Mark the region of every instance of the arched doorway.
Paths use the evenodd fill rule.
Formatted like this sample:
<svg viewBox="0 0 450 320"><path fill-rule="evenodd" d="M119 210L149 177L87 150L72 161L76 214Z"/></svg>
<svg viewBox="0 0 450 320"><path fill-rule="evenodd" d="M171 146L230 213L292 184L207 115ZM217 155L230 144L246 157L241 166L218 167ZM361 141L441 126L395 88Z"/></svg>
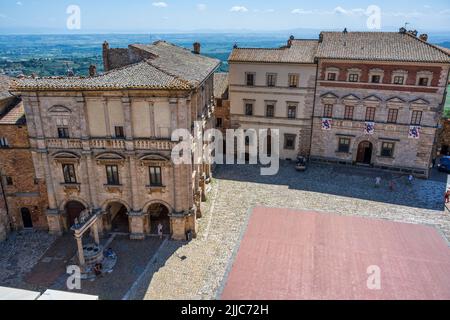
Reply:
<svg viewBox="0 0 450 320"><path fill-rule="evenodd" d="M111 230L113 232L125 233L129 233L130 230L129 225L129 220L128 211L126 206L119 202L114 202L109 204L107 208L106 220L105 227L107 230Z"/></svg>
<svg viewBox="0 0 450 320"><path fill-rule="evenodd" d="M27 208L22 208L21 210L21 214L22 218L23 226L25 229L29 229L33 228L33 226L32 217L29 209Z"/></svg>
<svg viewBox="0 0 450 320"><path fill-rule="evenodd" d="M81 214L86 208L83 204L77 201L71 201L66 204L66 210L68 226L70 229L75 223L75 219L79 219L79 218Z"/></svg>
<svg viewBox="0 0 450 320"><path fill-rule="evenodd" d="M148 213L150 217L150 233L153 234L157 234L158 232L158 225L161 223L163 227L163 233L166 234L171 234L169 211L169 210L165 205L158 203L156 203L149 206Z"/></svg>
<svg viewBox="0 0 450 320"><path fill-rule="evenodd" d="M359 144L357 153L357 157L356 161L357 163L366 164L370 165L371 164L373 148L373 144L368 141L364 141Z"/></svg>

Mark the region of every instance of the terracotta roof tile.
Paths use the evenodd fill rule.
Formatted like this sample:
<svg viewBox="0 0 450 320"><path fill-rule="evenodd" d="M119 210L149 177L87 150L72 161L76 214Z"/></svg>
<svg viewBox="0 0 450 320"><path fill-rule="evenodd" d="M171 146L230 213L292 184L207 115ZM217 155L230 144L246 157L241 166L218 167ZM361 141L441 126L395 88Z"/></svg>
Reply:
<svg viewBox="0 0 450 320"><path fill-rule="evenodd" d="M0 117L0 125L12 125L25 124L25 113L23 105L24 104L17 100L17 104L11 109L2 117Z"/></svg>
<svg viewBox="0 0 450 320"><path fill-rule="evenodd" d="M217 98L222 98L228 87L228 83L229 75L228 73L215 73L214 76L214 97Z"/></svg>

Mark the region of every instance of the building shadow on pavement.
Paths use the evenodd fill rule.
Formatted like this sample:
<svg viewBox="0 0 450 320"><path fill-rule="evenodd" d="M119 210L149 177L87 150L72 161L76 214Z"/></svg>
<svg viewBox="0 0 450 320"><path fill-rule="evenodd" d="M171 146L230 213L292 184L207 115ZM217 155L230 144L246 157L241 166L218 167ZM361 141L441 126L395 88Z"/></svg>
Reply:
<svg viewBox="0 0 450 320"><path fill-rule="evenodd" d="M290 161L281 161L279 173L273 176L262 176L260 173L261 165L218 165L216 169L215 178L223 180L229 180L254 183L287 186L289 189L323 194L324 197L337 196L353 198L390 204L440 211L445 210L444 199L444 193L446 192L448 175L434 169L429 179L415 179L412 183L408 183L408 175L397 173L392 173L375 169L341 165L309 164L306 172L299 172L295 170L295 163ZM375 184L376 177L381 177L381 186L376 189ZM390 180L394 182L394 190L390 191L389 184Z"/></svg>

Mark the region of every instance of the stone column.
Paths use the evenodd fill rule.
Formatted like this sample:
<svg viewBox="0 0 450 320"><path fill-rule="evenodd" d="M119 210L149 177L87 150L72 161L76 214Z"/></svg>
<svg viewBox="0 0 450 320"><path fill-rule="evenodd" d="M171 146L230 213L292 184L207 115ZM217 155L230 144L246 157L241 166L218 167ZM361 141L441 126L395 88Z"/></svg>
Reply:
<svg viewBox="0 0 450 320"><path fill-rule="evenodd" d="M131 100L128 96L122 98L122 104L124 115L124 131L126 140L132 140L133 138L132 113L131 115Z"/></svg>
<svg viewBox="0 0 450 320"><path fill-rule="evenodd" d="M49 234L62 235L64 230L64 226L61 215L58 209L57 203L51 169L47 152L42 152L41 155L44 168L45 177L47 190L48 204L48 209L46 214L49 227Z"/></svg>
<svg viewBox="0 0 450 320"><path fill-rule="evenodd" d="M98 229L97 220L93 225L93 232L94 238L96 245L100 245L99 231Z"/></svg>
<svg viewBox="0 0 450 320"><path fill-rule="evenodd" d="M107 137L110 138L112 137L111 130L111 125L110 121L109 112L108 102L107 98L103 98L102 100L103 104L104 113L106 129Z"/></svg>
<svg viewBox="0 0 450 320"><path fill-rule="evenodd" d="M97 193L97 184L98 182L97 177L97 173L95 169L95 166L93 162L95 161L92 156L92 152L90 151L85 153L85 160L84 162L86 171L88 175L88 179L90 195L91 207L93 210L97 210L99 207Z"/></svg>
<svg viewBox="0 0 450 320"><path fill-rule="evenodd" d="M80 266L83 270L85 266L85 260L83 247L82 238L77 237L76 240L77 241L78 255Z"/></svg>

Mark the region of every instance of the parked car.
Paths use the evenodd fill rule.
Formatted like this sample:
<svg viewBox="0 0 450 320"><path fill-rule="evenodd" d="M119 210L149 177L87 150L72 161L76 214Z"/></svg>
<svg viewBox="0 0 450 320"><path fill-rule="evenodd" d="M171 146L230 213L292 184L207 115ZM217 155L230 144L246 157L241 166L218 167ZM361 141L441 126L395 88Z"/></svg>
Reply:
<svg viewBox="0 0 450 320"><path fill-rule="evenodd" d="M299 171L306 171L306 167L307 161L305 157L298 157L297 159L296 166L296 170Z"/></svg>
<svg viewBox="0 0 450 320"><path fill-rule="evenodd" d="M438 170L442 172L445 172L450 173L450 156L443 156L439 161L438 166Z"/></svg>

